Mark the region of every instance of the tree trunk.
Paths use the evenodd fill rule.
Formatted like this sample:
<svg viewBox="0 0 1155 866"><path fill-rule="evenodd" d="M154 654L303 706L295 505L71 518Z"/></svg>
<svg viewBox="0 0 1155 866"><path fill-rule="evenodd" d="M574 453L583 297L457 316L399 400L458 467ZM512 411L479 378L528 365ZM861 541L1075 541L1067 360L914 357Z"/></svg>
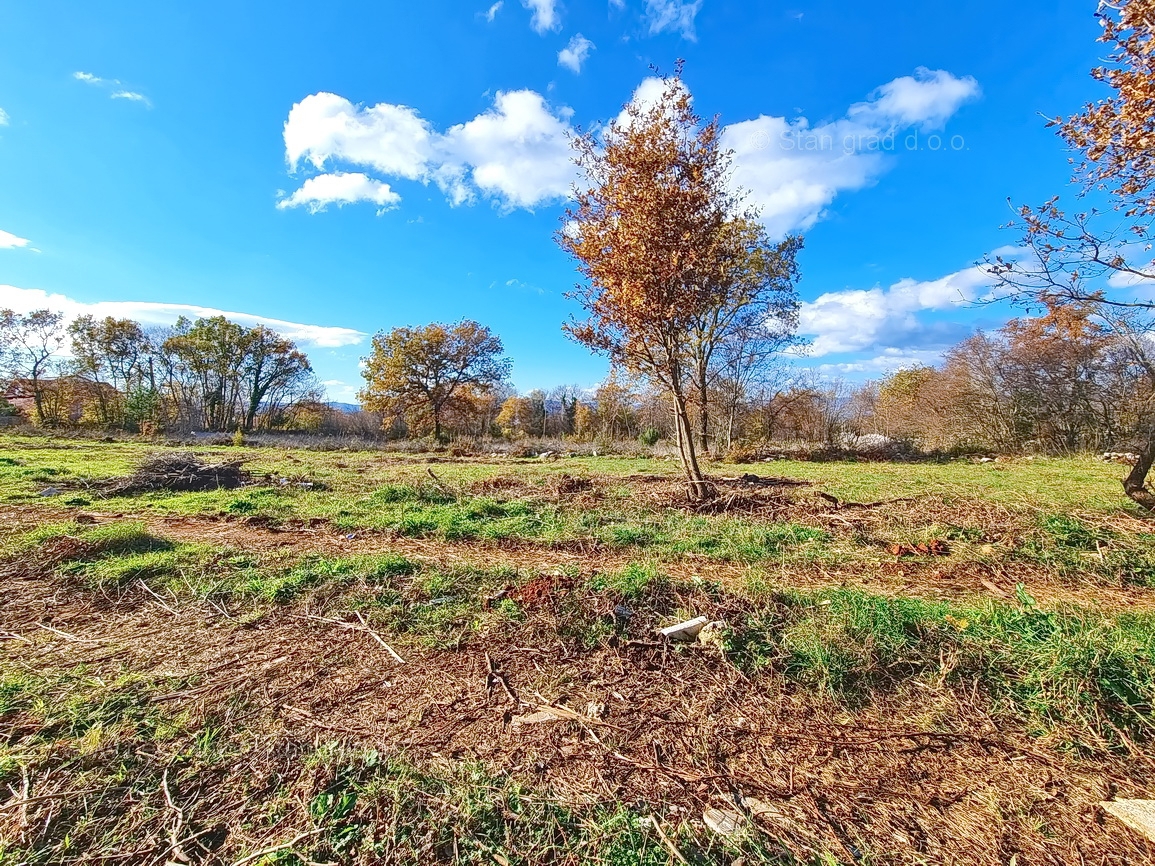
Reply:
<svg viewBox="0 0 1155 866"><path fill-rule="evenodd" d="M704 369L699 372L699 380L697 384L699 403L699 434L702 453L706 455L710 453L707 397L708 389L707 374Z"/></svg>
<svg viewBox="0 0 1155 866"><path fill-rule="evenodd" d="M442 432L441 428L439 408L435 407L433 411L435 429L434 433L435 441L441 444L442 440Z"/></svg>
<svg viewBox="0 0 1155 866"><path fill-rule="evenodd" d="M1155 511L1155 495L1146 486L1145 481L1155 459L1155 435L1151 435L1140 453L1139 459L1123 482L1123 486L1127 496L1148 511Z"/></svg>
<svg viewBox="0 0 1155 866"><path fill-rule="evenodd" d="M692 432L687 410L684 394L675 392L673 396L675 420L680 456L687 479L690 500L697 502L709 500L716 494L715 488L703 475L696 457Z"/></svg>

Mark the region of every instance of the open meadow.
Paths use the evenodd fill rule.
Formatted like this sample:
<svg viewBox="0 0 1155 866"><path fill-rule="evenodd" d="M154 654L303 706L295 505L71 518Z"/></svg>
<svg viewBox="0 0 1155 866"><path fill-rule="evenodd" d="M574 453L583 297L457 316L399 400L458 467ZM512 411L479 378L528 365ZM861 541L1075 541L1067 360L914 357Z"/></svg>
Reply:
<svg viewBox="0 0 1155 866"><path fill-rule="evenodd" d="M517 458L227 447L195 449L206 463L242 461L249 480L236 489L177 492L124 482L159 445L8 435L0 448L0 863L269 864L349 863L608 864L1155 863L1155 848L1098 807L1109 798L1148 797L1155 764L1155 530L1121 494L1122 467L1085 458L974 462L709 464L722 495L706 504L689 504L674 461L604 457ZM699 616L711 622L695 640L666 639L655 630Z"/></svg>

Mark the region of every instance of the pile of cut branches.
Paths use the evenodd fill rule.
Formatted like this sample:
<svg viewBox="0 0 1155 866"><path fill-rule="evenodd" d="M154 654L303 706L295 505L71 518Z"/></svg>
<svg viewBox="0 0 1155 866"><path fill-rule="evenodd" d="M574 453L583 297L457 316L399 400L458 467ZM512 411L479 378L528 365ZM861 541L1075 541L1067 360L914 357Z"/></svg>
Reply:
<svg viewBox="0 0 1155 866"><path fill-rule="evenodd" d="M111 495L118 495L163 490L181 492L239 488L251 480L250 474L242 468L242 460L206 464L191 452L167 452L146 457L131 475L112 481L104 491Z"/></svg>

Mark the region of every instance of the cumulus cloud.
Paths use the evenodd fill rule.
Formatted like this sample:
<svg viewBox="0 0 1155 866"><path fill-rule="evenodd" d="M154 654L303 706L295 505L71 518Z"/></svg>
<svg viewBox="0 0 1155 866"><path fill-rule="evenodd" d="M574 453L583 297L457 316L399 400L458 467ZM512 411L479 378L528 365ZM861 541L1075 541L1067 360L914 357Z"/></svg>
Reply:
<svg viewBox="0 0 1155 866"><path fill-rule="evenodd" d="M100 318L107 316L132 319L146 325L170 325L182 316L192 318L222 316L245 326L265 325L299 344L321 348L336 348L361 344L369 335L349 328L297 323L249 313L224 311L219 309L194 305L149 302L113 301L85 303L61 294L51 293L38 289L28 289L0 284L0 307L22 313L45 308L63 313L68 320L87 314Z"/></svg>
<svg viewBox="0 0 1155 866"><path fill-rule="evenodd" d="M762 220L775 235L813 226L840 192L860 189L874 182L887 167L892 156L901 151L956 148L962 146L957 139L924 134L941 127L963 103L978 96L980 87L972 77L958 78L948 72L919 69L915 76L901 77L875 90L867 101L851 106L843 118L812 126L804 116L792 120L779 116L765 116L729 125L723 130L722 144L735 152L734 183L749 192L752 202L762 208Z"/></svg>
<svg viewBox="0 0 1155 866"><path fill-rule="evenodd" d="M942 351L938 349L912 349L888 347L875 356L863 359L839 363L818 364L814 369L825 375L849 376L870 375L885 375L899 370L922 366L932 366L942 359Z"/></svg>
<svg viewBox="0 0 1155 866"><path fill-rule="evenodd" d="M903 76L877 88L866 102L852 106L847 117L877 124L895 123L906 126L917 126L925 130L938 129L966 102L976 97L980 91L977 81L971 76L959 78L944 70L931 70L920 66L914 76Z"/></svg>
<svg viewBox="0 0 1155 866"><path fill-rule="evenodd" d="M544 98L534 91L498 92L493 109L468 122L451 128L438 143L440 163L433 176L455 203L471 200L473 188L508 207L530 207L543 202L561 199L567 195L574 176L568 133L572 130L567 120L551 111Z"/></svg>
<svg viewBox="0 0 1155 866"><path fill-rule="evenodd" d="M498 13L502 8L504 4L504 0L497 0L497 2L493 3L483 15L486 19L487 22L492 23Z"/></svg>
<svg viewBox="0 0 1155 866"><path fill-rule="evenodd" d="M330 203L340 207L346 204L365 201L377 204L380 213L394 208L399 205L401 198L388 184L371 178L363 173L337 173L309 177L300 188L277 202L277 207L282 209L303 206L313 213L323 212Z"/></svg>
<svg viewBox="0 0 1155 866"><path fill-rule="evenodd" d="M469 121L439 132L413 108L385 103L369 107L357 106L332 92L310 95L293 107L284 126L285 155L292 171L307 163L319 171L338 162L372 169L383 175L436 183L454 204L473 202L480 194L506 207L529 207L566 196L573 176L569 142L569 111L553 111L542 96L532 90L498 92L492 108Z"/></svg>
<svg viewBox="0 0 1155 866"><path fill-rule="evenodd" d="M703 0L646 0L645 18L651 35L666 32L678 32L687 40L696 41L695 18L701 8Z"/></svg>
<svg viewBox="0 0 1155 866"><path fill-rule="evenodd" d="M5 249L22 248L27 247L30 242L28 239L20 237L6 231L0 230L0 249Z"/></svg>
<svg viewBox="0 0 1155 866"><path fill-rule="evenodd" d="M385 176L437 183L453 204L471 203L481 196L505 208L530 207L565 198L576 175L572 162L570 111L551 107L540 93L530 90L498 92L488 112L441 132L411 107L387 103L361 107L334 93L314 93L293 106L284 127L286 156L292 172L304 167L329 172L340 166L353 167ZM874 90L866 100L849 107L843 117L814 126L804 117L761 116L724 127L721 144L735 153L734 184L748 193L750 202L761 208L763 222L776 237L813 226L839 194L872 185L901 151L956 147L956 139L936 133L963 104L980 93L975 79L920 68L913 76L900 77ZM660 78L646 78L637 87L632 100L645 106L657 99L664 85ZM581 69L578 48L572 40L574 66ZM559 64L568 65L567 48L559 56Z"/></svg>
<svg viewBox="0 0 1155 866"><path fill-rule="evenodd" d="M571 70L576 74L580 74L582 65L596 46L588 39L579 33L572 37L566 47L558 53L558 64Z"/></svg>
<svg viewBox="0 0 1155 866"><path fill-rule="evenodd" d="M432 156L434 133L429 123L413 109L406 106L383 103L366 108L355 105L348 100L333 93L321 92L306 97L292 108L283 128L287 162L294 168L302 161L307 161L320 171L329 162L343 162L370 167L383 174L415 179L423 177Z"/></svg>
<svg viewBox="0 0 1155 866"><path fill-rule="evenodd" d="M799 313L799 333L812 338L809 354L814 357L903 345L952 342L960 336L957 323L929 321L919 314L960 308L979 299L993 285L993 278L982 267L972 266L935 280L921 281L905 278L887 288L877 287L865 290L851 289L822 294L814 300L802 303Z"/></svg>
<svg viewBox="0 0 1155 866"><path fill-rule="evenodd" d="M522 0L523 6L532 11L531 26L537 33L542 34L560 29L561 22L557 7L557 0Z"/></svg>

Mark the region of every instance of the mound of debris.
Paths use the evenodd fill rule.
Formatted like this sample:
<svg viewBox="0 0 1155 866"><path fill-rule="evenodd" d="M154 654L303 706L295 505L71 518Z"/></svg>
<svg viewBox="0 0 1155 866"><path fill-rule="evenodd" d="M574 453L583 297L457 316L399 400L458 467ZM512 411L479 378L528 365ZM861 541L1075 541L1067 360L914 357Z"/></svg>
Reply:
<svg viewBox="0 0 1155 866"><path fill-rule="evenodd" d="M242 468L242 461L238 460L219 463L206 463L190 452L168 452L154 455L145 459L131 475L111 482L105 492L112 495L119 495L162 490L180 492L239 488L251 480L250 474Z"/></svg>

